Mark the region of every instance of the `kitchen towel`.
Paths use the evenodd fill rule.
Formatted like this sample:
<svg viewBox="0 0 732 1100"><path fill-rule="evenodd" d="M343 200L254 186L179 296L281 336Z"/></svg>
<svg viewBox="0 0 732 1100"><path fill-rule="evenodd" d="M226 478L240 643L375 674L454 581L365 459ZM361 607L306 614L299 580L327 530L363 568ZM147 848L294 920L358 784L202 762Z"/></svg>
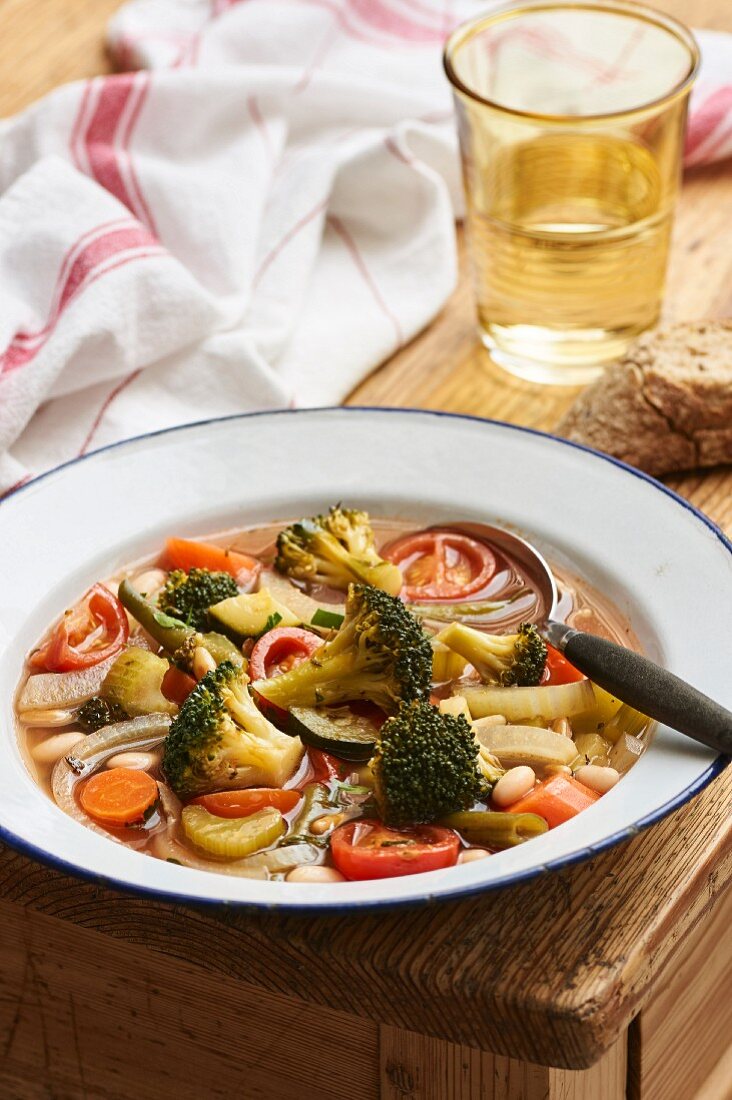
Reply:
<svg viewBox="0 0 732 1100"><path fill-rule="evenodd" d="M255 409L340 402L363 376L417 334L442 307L456 280L454 220L460 213L459 169L449 87L441 69L441 47L452 26L487 5L465 0L133 0L116 14L109 31L110 48L121 73L63 86L15 118L0 122L0 495L47 469L112 441L181 423ZM732 36L702 31L703 71L694 94L687 163L696 165L732 153Z"/></svg>

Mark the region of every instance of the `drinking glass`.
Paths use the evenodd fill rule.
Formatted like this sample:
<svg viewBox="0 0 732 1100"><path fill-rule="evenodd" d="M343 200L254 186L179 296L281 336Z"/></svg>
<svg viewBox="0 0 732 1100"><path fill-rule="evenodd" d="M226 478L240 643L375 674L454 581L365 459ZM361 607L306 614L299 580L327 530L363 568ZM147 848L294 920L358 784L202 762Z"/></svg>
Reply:
<svg viewBox="0 0 732 1100"><path fill-rule="evenodd" d="M570 384L589 381L623 352L631 340L659 319L675 202L679 185L688 98L700 57L692 34L676 20L638 4L616 0L557 3L535 0L488 13L459 27L447 41L444 60L456 103L466 199L466 227L476 292L480 334L493 359L513 373L531 381Z"/></svg>

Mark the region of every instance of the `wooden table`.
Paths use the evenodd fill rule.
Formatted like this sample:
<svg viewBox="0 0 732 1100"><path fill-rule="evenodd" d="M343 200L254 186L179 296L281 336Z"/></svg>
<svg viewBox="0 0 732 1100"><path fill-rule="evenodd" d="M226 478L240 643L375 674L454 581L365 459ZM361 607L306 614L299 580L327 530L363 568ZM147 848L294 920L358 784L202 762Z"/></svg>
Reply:
<svg viewBox="0 0 732 1100"><path fill-rule="evenodd" d="M155 904L71 880L8 850L0 852L0 1096L9 1100L178 1100L313 1098L320 1100L620 1100L728 1100L732 1095L732 869L731 769L689 805L629 843L582 865L501 893L450 905L371 915L310 919ZM358 403L409 405L469 412L551 429L574 394L569 390L540 390L511 380L492 367L476 342L469 285L464 273L450 303L430 328L359 387L352 399ZM8 115L61 81L104 70L101 30L117 0L0 0L0 112ZM727 165L695 172L686 181L677 227L666 315L679 319L732 314L732 175ZM719 470L671 479L671 484L729 530L732 526L732 473ZM729 0L695 0L694 23L732 29ZM657 0L657 6L683 17L691 7L682 0Z"/></svg>

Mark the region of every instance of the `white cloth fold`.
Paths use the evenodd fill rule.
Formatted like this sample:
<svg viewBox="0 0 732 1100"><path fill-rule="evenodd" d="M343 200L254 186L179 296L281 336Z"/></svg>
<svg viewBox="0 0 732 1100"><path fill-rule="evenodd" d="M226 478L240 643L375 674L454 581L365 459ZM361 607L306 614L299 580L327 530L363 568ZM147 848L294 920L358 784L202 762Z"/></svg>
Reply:
<svg viewBox="0 0 732 1100"><path fill-rule="evenodd" d="M258 408L339 402L367 372L419 332L442 307L456 280L454 217L461 212L459 170L449 88L441 70L440 49L450 27L476 9L470 0L131 0L110 24L110 45L124 73L63 86L16 118L0 122L0 495L55 464L117 439L184 422ZM702 32L704 66L689 130L688 162L699 163L732 153L732 36Z"/></svg>

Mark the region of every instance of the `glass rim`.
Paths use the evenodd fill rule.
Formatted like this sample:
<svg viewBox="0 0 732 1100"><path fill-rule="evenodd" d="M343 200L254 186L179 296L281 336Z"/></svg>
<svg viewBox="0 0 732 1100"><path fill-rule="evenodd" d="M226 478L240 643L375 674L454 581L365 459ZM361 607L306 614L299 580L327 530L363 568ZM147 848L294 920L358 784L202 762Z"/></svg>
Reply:
<svg viewBox="0 0 732 1100"><path fill-rule="evenodd" d="M650 6L626 0L603 0L599 3L588 0L521 0L475 17L461 24L449 36L443 49L443 66L448 79L454 89L466 97L491 109L516 118L548 122L583 124L638 115L670 103L689 91L698 73L701 56L698 44L691 30L678 20ZM512 108L482 95L465 84L456 73L453 58L457 49L477 27L503 22L532 12L559 10L616 13L667 31L686 46L689 54L689 68L668 92L632 107L585 115L555 114Z"/></svg>

